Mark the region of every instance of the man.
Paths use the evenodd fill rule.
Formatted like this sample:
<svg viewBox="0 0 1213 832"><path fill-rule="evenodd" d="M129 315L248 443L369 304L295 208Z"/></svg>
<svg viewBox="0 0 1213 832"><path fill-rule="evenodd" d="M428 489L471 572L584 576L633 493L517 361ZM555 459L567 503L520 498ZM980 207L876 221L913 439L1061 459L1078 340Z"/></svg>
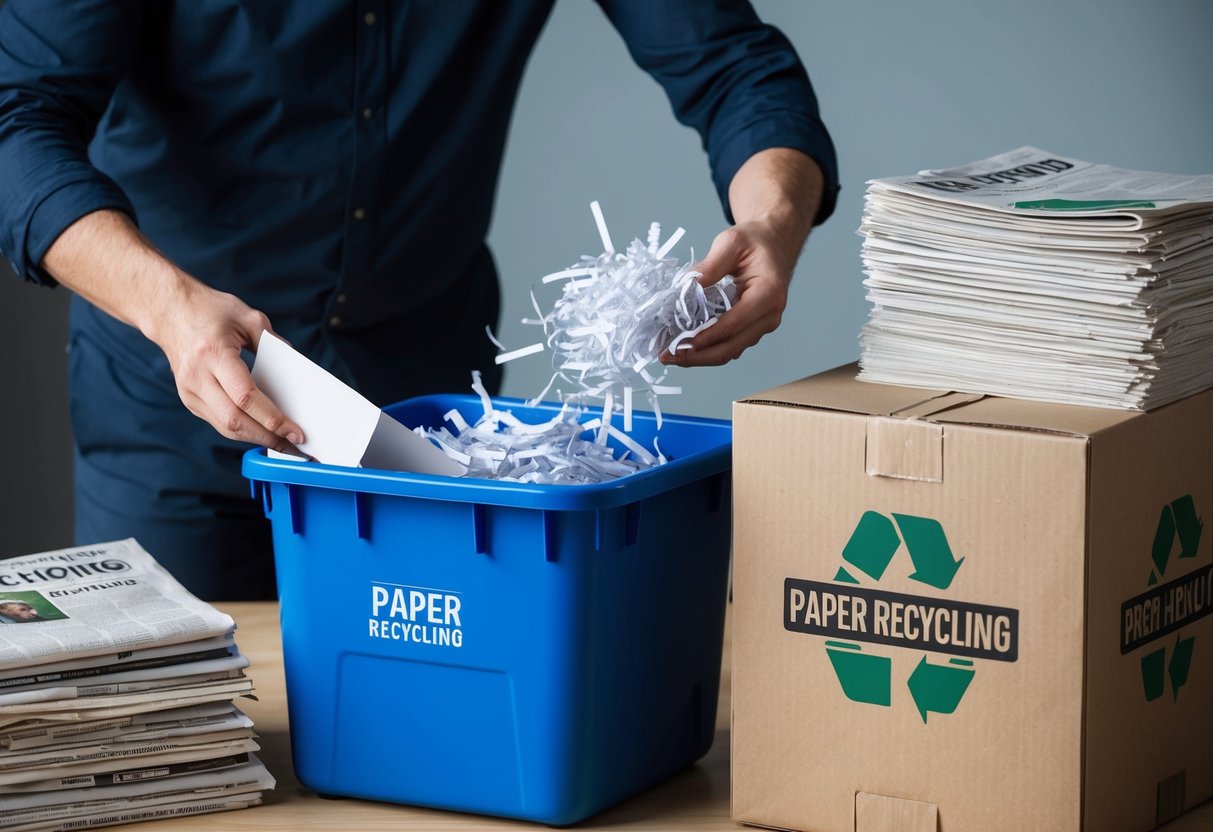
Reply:
<svg viewBox="0 0 1213 832"><path fill-rule="evenodd" d="M36 608L24 601L12 599L0 599L0 623L28 623L42 620Z"/></svg>
<svg viewBox="0 0 1213 832"><path fill-rule="evenodd" d="M246 362L262 330L269 327L380 405L421 393L463 390L472 369L482 369L491 388L501 381L483 326L497 322L496 272L484 241L510 113L527 56L550 11L552 0L510 0L241 2L237 0L10 0L0 14L0 247L25 279L72 288L70 377L76 452L76 537L85 543L134 535L189 588L204 598L268 598L274 592L268 529L238 470L244 442L289 450L302 432L254 386ZM737 306L671 361L686 365L721 364L778 326L792 269L811 225L833 210L837 165L806 74L786 38L758 20L745 0L599 0L638 64L664 86L678 118L702 134L722 203L735 224L719 236L700 268L707 284L731 272L742 286Z"/></svg>

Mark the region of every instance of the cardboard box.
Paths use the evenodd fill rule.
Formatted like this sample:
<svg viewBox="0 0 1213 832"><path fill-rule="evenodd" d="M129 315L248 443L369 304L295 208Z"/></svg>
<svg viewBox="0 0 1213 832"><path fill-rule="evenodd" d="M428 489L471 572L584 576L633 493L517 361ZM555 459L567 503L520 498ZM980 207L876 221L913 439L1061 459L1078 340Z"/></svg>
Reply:
<svg viewBox="0 0 1213 832"><path fill-rule="evenodd" d="M735 544L732 771L734 819L757 825L817 832L980 832L1149 830L1213 795L1213 617L1213 538L1201 525L1213 512L1213 390L1145 414L1054 405L854 381L853 365L771 390L737 403L734 408Z"/></svg>

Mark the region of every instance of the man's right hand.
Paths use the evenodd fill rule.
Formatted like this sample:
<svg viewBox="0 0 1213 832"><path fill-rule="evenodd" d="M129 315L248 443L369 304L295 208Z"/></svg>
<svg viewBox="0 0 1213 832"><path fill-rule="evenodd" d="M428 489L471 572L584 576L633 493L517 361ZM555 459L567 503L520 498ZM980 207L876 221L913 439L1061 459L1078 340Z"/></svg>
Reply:
<svg viewBox="0 0 1213 832"><path fill-rule="evenodd" d="M299 455L296 445L303 441L302 430L284 415L256 385L241 356L241 349L256 350L263 332L273 332L267 316L245 304L236 296L214 290L196 281L183 284L186 297L182 302L164 311L152 337L169 359L180 398L190 412L208 422L225 437Z"/></svg>
<svg viewBox="0 0 1213 832"><path fill-rule="evenodd" d="M177 268L145 239L125 213L105 210L86 215L65 230L47 252L42 264L58 281L113 316L136 327L163 350L169 361L181 400L192 413L208 422L225 437L299 455L295 445L305 440L303 432L259 390L241 356L241 349L256 350L262 331L273 331L266 315L246 305L238 297L211 288Z"/></svg>

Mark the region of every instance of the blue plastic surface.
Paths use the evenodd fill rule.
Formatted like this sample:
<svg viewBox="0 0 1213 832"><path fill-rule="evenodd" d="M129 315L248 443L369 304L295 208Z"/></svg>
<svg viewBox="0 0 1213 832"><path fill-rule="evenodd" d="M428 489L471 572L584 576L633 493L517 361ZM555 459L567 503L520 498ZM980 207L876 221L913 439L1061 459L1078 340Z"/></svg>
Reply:
<svg viewBox="0 0 1213 832"><path fill-rule="evenodd" d="M317 792L527 819L554 825L574 824L686 767L709 750L715 726L730 541L730 423L670 415L664 419L659 441L671 463L603 485L550 486L386 472L268 459L260 449L245 454L243 471L262 498L273 528L294 765L300 781ZM483 412L478 397L449 395L410 399L386 410L408 426L437 426L453 406L471 423ZM497 398L494 404L531 423L550 419L558 407ZM653 414L635 413L632 436L647 445L656 429Z"/></svg>

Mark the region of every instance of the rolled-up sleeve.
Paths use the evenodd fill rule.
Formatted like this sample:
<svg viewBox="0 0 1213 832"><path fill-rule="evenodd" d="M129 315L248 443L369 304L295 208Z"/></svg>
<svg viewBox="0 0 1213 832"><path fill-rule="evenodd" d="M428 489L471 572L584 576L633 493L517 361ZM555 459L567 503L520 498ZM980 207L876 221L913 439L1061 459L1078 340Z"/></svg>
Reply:
<svg viewBox="0 0 1213 832"><path fill-rule="evenodd" d="M824 221L835 209L838 187L838 167L833 143L819 115L817 100L804 67L790 42L780 31L760 21L750 4L742 0L597 0L625 41L634 61L664 87L678 121L697 130L707 151L714 181L727 217L733 221L728 198L728 187L743 162L759 151L780 146L802 151L814 159L824 175L825 188L816 223Z"/></svg>
<svg viewBox="0 0 1213 832"><path fill-rule="evenodd" d="M88 162L88 144L118 82L126 71L136 44L143 12L143 0L90 0L71 2L56 0L10 0L0 10L0 247L16 272L28 280L53 285L54 281L40 266L43 256L64 229L86 214L109 207L134 215L132 204L116 183Z"/></svg>

